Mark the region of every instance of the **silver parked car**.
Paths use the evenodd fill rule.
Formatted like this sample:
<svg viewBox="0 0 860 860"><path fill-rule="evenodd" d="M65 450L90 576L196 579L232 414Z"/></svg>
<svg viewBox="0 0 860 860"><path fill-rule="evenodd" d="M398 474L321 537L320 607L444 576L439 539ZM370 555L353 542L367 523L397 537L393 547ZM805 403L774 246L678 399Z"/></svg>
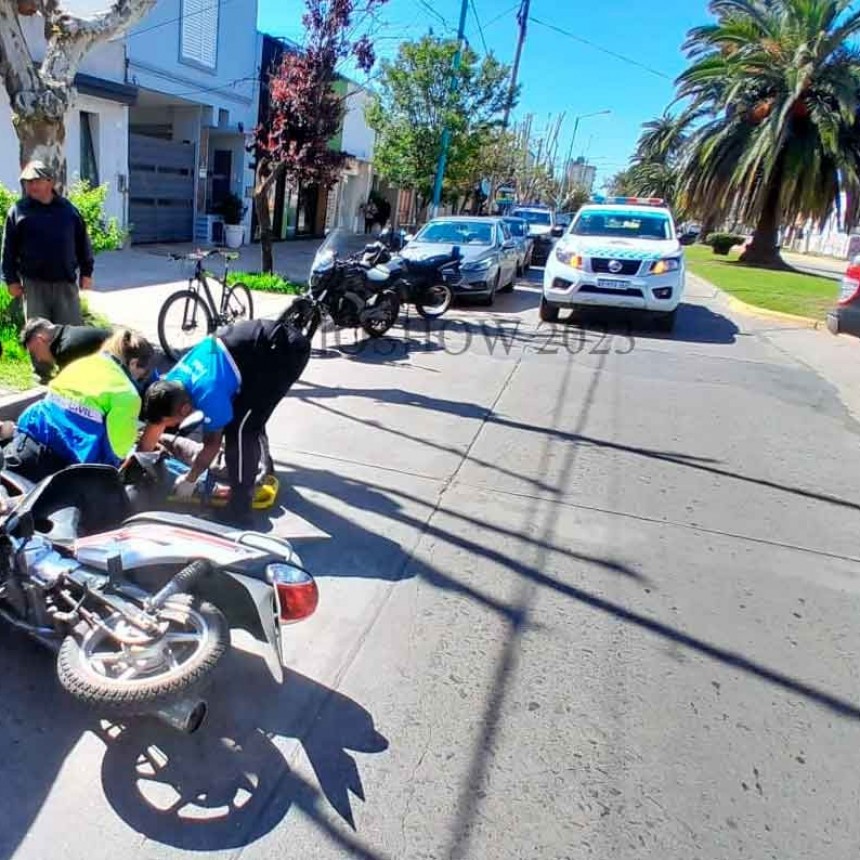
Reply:
<svg viewBox="0 0 860 860"><path fill-rule="evenodd" d="M534 247L534 237L530 234L529 224L525 219L505 215L502 219L518 246L518 275L524 275L531 266Z"/></svg>
<svg viewBox="0 0 860 860"><path fill-rule="evenodd" d="M501 218L450 216L433 219L426 223L416 235L408 241L402 252L403 256L409 259L418 259L450 252L453 247L458 246L462 255L461 271L462 281L457 285L452 287L456 295L480 298L489 306L493 303L496 291L512 290L517 274L519 253L517 244Z"/></svg>

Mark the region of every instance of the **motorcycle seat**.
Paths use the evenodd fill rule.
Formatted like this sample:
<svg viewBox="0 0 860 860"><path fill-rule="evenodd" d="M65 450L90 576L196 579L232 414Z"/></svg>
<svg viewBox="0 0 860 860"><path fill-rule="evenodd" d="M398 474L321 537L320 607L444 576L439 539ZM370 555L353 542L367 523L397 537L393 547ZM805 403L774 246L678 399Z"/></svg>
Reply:
<svg viewBox="0 0 860 860"><path fill-rule="evenodd" d="M441 254L419 259L407 259L408 266L413 269L432 270L444 265L457 261L460 257L451 253L446 254Z"/></svg>

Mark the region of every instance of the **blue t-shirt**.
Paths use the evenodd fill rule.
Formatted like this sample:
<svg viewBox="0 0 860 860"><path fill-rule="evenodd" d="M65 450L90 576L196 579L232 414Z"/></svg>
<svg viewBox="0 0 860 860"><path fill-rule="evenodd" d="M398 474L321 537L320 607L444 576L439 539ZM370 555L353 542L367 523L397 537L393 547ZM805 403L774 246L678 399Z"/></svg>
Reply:
<svg viewBox="0 0 860 860"><path fill-rule="evenodd" d="M229 424L233 417L232 401L241 386L241 375L230 353L218 338L209 336L191 350L165 375L163 379L181 383L188 392L195 410L199 410L205 415L204 422L206 431L216 432L221 430Z"/></svg>

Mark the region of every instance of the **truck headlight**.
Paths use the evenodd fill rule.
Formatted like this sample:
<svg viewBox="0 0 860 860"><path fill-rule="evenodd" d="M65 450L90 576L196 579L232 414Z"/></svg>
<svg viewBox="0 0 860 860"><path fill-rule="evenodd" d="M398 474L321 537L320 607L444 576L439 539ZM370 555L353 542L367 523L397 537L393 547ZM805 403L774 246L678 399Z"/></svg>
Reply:
<svg viewBox="0 0 860 860"><path fill-rule="evenodd" d="M583 257L574 251L559 247L558 246L555 251L555 255L558 261L575 269L583 269Z"/></svg>
<svg viewBox="0 0 860 860"><path fill-rule="evenodd" d="M678 270L680 267L680 262L679 258L665 258L651 263L650 274L659 275Z"/></svg>

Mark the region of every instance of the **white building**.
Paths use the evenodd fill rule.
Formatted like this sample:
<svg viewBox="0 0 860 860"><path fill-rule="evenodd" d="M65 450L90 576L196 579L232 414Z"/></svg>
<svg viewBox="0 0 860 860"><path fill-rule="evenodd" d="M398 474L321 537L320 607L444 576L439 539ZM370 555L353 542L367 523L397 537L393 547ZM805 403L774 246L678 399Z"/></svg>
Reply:
<svg viewBox="0 0 860 860"><path fill-rule="evenodd" d="M221 220L212 213L227 193L235 193L250 203L248 195L253 184L246 147L257 121L260 43L256 27L257 1L160 0L152 12L126 37L98 46L85 58L76 81L78 97L66 117L66 153L68 178L84 177L109 186L107 214L118 218L131 232L133 242L178 241L212 238L212 223ZM18 146L5 93L0 87L0 182L12 188L18 187ZM21 20L35 61L44 56L43 18L35 16ZM250 204L245 215L247 241L250 224Z"/></svg>
<svg viewBox="0 0 860 860"><path fill-rule="evenodd" d="M127 36L128 82L139 89L136 104L129 109L129 214L133 242L209 240L213 238L213 223L221 220L213 213L226 195L234 192L246 202L246 242L250 231L251 189L254 181L247 146L257 121L260 53L260 38L257 32L257 0L215 3L211 0L160 0L154 10Z"/></svg>
<svg viewBox="0 0 860 860"><path fill-rule="evenodd" d="M353 81L341 80L334 87L345 99L345 112L339 137L332 142L332 147L349 154L339 182L329 192L326 227L341 227L359 232L364 230L364 217L360 207L367 203L373 184L372 160L375 142L375 132L368 126L365 116L365 110L370 100L369 93Z"/></svg>
<svg viewBox="0 0 860 860"><path fill-rule="evenodd" d="M82 177L109 187L106 208L107 214L125 222L125 188L128 170L128 111L136 96L136 91L125 83L125 49L122 40L100 45L86 56L76 80L78 98L65 117L67 173L69 181ZM13 190L19 189L19 146L5 89L0 86L0 183ZM43 59L46 45L40 16L21 18L22 28L35 63Z"/></svg>
<svg viewBox="0 0 860 860"><path fill-rule="evenodd" d="M567 168L567 182L570 187L581 188L590 193L592 191L596 175L596 166L587 163L583 157L580 157L575 160L569 162Z"/></svg>

